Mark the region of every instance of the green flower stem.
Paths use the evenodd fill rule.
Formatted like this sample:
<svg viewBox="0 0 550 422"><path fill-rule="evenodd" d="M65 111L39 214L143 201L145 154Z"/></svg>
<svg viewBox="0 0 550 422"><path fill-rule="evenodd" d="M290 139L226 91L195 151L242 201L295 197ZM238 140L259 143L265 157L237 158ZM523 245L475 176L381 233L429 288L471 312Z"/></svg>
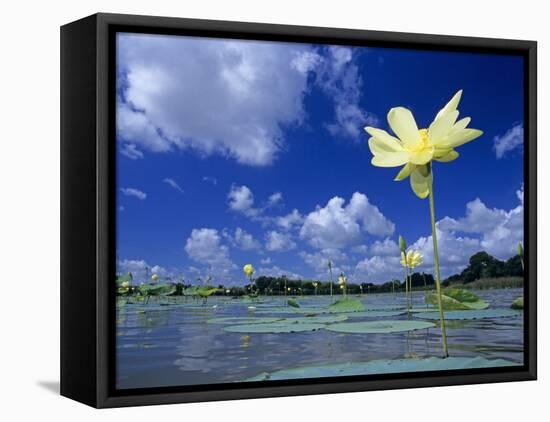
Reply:
<svg viewBox="0 0 550 422"><path fill-rule="evenodd" d="M442 300L442 295L440 281L440 274L436 228L435 221L434 199L433 188L433 173L430 164L428 167L430 174L428 178L429 197L429 201L431 224L433 244L436 278L436 286L438 305L439 309L441 330L442 334L443 352L444 358L448 357L447 339L446 330Z"/></svg>
<svg viewBox="0 0 550 422"><path fill-rule="evenodd" d="M409 311L410 313L410 308L412 308L412 267L411 269L408 265L407 267L408 275L408 280L409 290L408 288L409 293L408 302Z"/></svg>
<svg viewBox="0 0 550 422"><path fill-rule="evenodd" d="M519 254L520 259L522 268L523 272L524 270L524 262L523 255L521 254Z"/></svg>
<svg viewBox="0 0 550 422"><path fill-rule="evenodd" d="M407 264L406 266L405 264L405 272L406 276L405 280L406 294L406 299L407 313L409 310L409 300L408 281L408 277L409 279L408 273L409 273Z"/></svg>
<svg viewBox="0 0 550 422"><path fill-rule="evenodd" d="M332 298L333 294L333 280L332 265L329 265L330 277L330 295Z"/></svg>

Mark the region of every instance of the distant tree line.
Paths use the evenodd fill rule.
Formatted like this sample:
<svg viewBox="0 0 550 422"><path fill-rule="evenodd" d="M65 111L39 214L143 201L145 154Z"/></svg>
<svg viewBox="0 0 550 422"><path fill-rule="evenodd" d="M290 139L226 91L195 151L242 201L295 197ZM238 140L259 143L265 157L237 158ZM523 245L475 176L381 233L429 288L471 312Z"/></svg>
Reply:
<svg viewBox="0 0 550 422"><path fill-rule="evenodd" d="M479 279L497 278L504 277L523 277L523 271L520 257L517 254L505 261L500 261L483 250L471 256L469 260L469 264L461 273L453 275L444 280L444 284L459 283L467 284Z"/></svg>
<svg viewBox="0 0 550 422"><path fill-rule="evenodd" d="M260 276L254 279L254 283L243 286L226 287L222 284L216 286L217 290L214 294L230 296L259 295L328 295L331 291L331 282L309 279L291 279L286 276ZM506 277L523 277L523 271L520 257L517 255L505 261L501 261L483 251L470 256L469 264L461 273L452 275L443 281L443 287L452 284L467 284L480 279L486 279ZM353 294L385 293L405 291L405 281L394 279L381 284L376 284L368 282L346 284L346 293ZM414 272L411 277L413 290L430 290L434 288L435 282L433 274ZM164 282L176 287L174 292L170 294L176 296L185 295L185 291L194 287L191 283L187 283L183 280L177 282L167 277ZM332 291L335 296L343 293L338 283L332 282ZM202 284L209 284L210 278L202 281ZM129 277L130 281L132 277L130 273L125 276L121 275L118 277Z"/></svg>

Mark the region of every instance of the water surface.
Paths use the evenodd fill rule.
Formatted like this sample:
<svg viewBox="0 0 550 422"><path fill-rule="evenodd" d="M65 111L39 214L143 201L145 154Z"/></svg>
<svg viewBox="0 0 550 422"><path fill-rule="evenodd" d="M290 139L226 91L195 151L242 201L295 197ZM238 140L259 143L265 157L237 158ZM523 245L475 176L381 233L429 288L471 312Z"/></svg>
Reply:
<svg viewBox="0 0 550 422"><path fill-rule="evenodd" d="M224 324L207 323L208 319L222 317L286 317L277 312L285 303L284 296L260 297L258 304L228 297L211 297L205 306L201 301L183 297L152 300L146 305L130 303L117 307L116 329L117 385L118 389L206 384L243 381L261 373L304 366L368 361L378 359L393 359L441 356L441 339L439 327L391 334L344 334L322 330L302 333L258 334L231 333L224 331ZM484 357L490 359L505 359L521 365L523 361L523 319L520 313L518 317L475 320L447 321L449 353L455 357ZM474 291L490 304L490 308L509 308L512 301L523 294L522 289ZM367 307L380 308L405 305L404 293L357 296ZM332 301L329 296L296 297L302 307L328 306ZM422 292L413 295L414 308L425 307ZM372 321L373 318L351 316L347 322ZM404 315L375 318L375 320L406 319L411 316ZM300 317L292 314L289 307L289 316Z"/></svg>

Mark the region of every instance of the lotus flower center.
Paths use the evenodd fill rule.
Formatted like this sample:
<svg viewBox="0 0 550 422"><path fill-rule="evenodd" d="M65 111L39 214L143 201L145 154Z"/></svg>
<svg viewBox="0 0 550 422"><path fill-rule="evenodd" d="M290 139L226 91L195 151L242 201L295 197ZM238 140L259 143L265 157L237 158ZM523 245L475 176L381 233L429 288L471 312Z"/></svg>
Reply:
<svg viewBox="0 0 550 422"><path fill-rule="evenodd" d="M421 142L417 145L410 147L410 145L407 149L411 152L415 153L419 153L429 149L433 148L433 146L429 145L429 136L428 129L421 129L419 130L420 140Z"/></svg>

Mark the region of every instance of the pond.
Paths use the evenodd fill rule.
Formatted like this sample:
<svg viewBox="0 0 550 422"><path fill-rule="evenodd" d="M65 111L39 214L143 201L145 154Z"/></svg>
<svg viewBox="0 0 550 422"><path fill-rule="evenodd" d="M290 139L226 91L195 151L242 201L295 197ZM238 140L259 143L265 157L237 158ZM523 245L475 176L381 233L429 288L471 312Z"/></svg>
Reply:
<svg viewBox="0 0 550 422"><path fill-rule="evenodd" d="M301 308L289 307L284 296L260 296L256 301L220 296L210 297L207 303L188 297L168 297L151 299L148 304L119 301L117 306L116 327L117 389L192 385L239 382L249 380L277 379L370 373L440 369L440 359L426 359L441 357L441 338L438 320L424 302L424 292L414 292L412 314L405 311L405 297L404 293L355 296L367 309L361 312L327 312L328 306L342 296L315 296L293 297ZM523 365L523 312L510 310L511 302L524 292L520 289L474 291L478 296L489 304L487 311L448 311L447 332L451 368L487 366Z"/></svg>

